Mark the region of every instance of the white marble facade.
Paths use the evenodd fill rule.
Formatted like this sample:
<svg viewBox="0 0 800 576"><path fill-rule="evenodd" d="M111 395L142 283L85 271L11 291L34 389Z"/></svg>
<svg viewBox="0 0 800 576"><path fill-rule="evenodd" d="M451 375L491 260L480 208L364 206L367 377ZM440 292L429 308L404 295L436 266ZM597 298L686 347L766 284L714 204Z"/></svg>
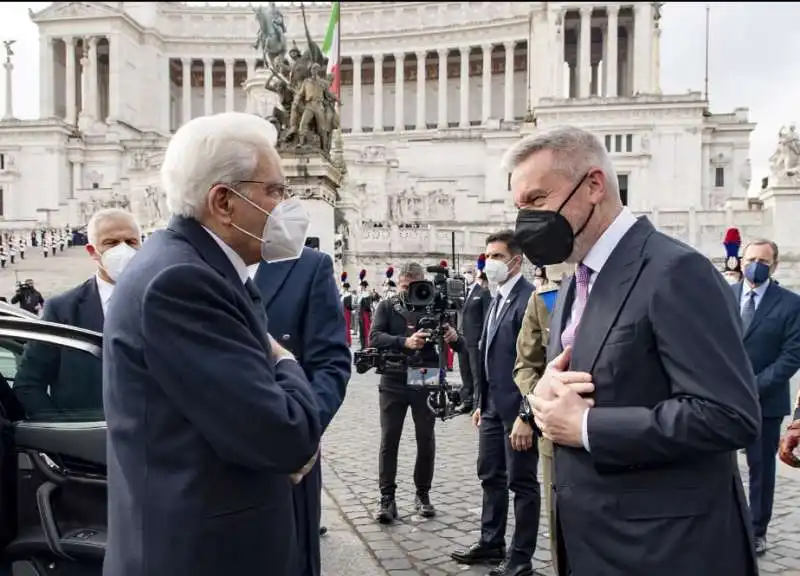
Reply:
<svg viewBox="0 0 800 576"><path fill-rule="evenodd" d="M342 266L353 276L364 266L375 280L387 266L413 257L431 263L449 255L454 238L456 251L471 259L480 251L486 234L514 222L506 175L498 166L503 151L524 133L535 129L529 121L535 115L539 128L568 123L594 129L613 155L626 203L637 213L649 214L663 229L698 246L712 256L722 255L721 238L726 225L739 225L745 237L769 232L773 216L758 203L745 201L749 181L748 138L754 128L744 108L725 114L710 114L701 94L663 95L659 85L659 3L637 2L395 2L342 4L342 124L348 173L341 195ZM176 2L57 2L30 17L39 26L41 45L39 121L0 121L0 225L33 220L79 224L96 206L127 201L146 223L160 220L159 163L170 134L191 117L250 107L242 85L259 64L253 45L257 24L248 6L192 6ZM320 42L329 16L329 6L307 5L309 33ZM302 48L306 42L298 7L284 6L288 35Z"/></svg>

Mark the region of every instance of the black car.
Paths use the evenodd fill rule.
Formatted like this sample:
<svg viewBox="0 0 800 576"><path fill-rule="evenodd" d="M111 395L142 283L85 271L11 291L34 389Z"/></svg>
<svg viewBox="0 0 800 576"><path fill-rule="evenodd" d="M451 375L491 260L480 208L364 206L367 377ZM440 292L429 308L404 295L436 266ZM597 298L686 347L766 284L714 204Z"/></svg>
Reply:
<svg viewBox="0 0 800 576"><path fill-rule="evenodd" d="M70 366L85 367L86 374L58 375L61 385L73 378L85 381L88 373L99 388L103 385L99 377L103 335L87 330L46 322L16 307L0 304L0 551L0 575L13 561L15 574L42 576L66 576L100 574L105 550L107 514L106 425L101 409L83 409L79 406L37 414L27 410L20 396L22 370L29 374L34 355L25 353L33 347L57 350L59 354L82 357L80 362L73 362ZM50 384L40 387L46 400ZM16 394L14 384L20 384Z"/></svg>

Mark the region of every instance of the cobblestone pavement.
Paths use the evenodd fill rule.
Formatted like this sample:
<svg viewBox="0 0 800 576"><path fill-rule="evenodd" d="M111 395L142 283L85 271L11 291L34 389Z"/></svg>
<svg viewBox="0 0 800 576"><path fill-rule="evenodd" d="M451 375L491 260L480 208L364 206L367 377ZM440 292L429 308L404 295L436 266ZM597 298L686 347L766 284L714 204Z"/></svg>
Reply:
<svg viewBox="0 0 800 576"><path fill-rule="evenodd" d="M414 491L412 476L415 455L414 432L410 414L407 418L400 450L397 497L401 520L393 526L383 527L372 520L377 498L377 462L379 442L379 428L377 410L377 378L374 374L361 375L353 374L346 401L326 434L323 450L325 486L334 501L388 574L395 576L425 575L430 576L460 575L475 576L487 574L486 568L460 566L448 558L453 549L477 542L482 490L476 477L477 433L465 415L444 423L437 422L437 459L432 500L439 510L436 519L426 520L412 514ZM785 475L779 478L773 519L769 535L771 549L760 562L761 574L800 575L800 476L791 477L781 464ZM533 566L539 575L552 575L546 519L542 518L539 540Z"/></svg>
<svg viewBox="0 0 800 576"><path fill-rule="evenodd" d="M36 248L27 248L26 257L23 261L16 257L14 265L7 264L5 269L0 270L0 295L10 300L15 291L15 284L17 280L33 279L36 287L43 295L45 299L73 287L86 279L93 273L94 265L83 246L75 246L58 253L45 259L41 250Z"/></svg>

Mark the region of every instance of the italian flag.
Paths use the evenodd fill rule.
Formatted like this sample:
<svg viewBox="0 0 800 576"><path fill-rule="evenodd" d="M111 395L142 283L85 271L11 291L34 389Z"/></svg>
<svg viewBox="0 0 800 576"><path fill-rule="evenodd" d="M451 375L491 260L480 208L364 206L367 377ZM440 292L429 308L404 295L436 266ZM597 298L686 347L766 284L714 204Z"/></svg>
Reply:
<svg viewBox="0 0 800 576"><path fill-rule="evenodd" d="M327 73L333 79L330 88L331 92L339 98L341 82L340 59L340 2L336 1L332 5L332 9L330 18L322 48L322 52L328 60L327 69Z"/></svg>

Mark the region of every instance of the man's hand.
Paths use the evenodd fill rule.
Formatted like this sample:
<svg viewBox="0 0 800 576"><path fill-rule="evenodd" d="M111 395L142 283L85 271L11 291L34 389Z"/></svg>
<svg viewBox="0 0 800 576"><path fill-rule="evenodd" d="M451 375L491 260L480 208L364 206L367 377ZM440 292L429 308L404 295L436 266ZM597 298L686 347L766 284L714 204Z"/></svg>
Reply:
<svg viewBox="0 0 800 576"><path fill-rule="evenodd" d="M429 334L426 330L420 330L405 339L405 348L412 350L417 350L421 349L424 345Z"/></svg>
<svg viewBox="0 0 800 576"><path fill-rule="evenodd" d="M536 424L544 436L557 444L574 447L582 447L582 424L584 412L593 405L593 401L583 398L579 395L593 392L595 386L590 382L563 382L566 376L573 373L567 372L555 375L549 385L555 399L549 400L531 394L530 401Z"/></svg>
<svg viewBox="0 0 800 576"><path fill-rule="evenodd" d="M556 398L553 388L553 382L559 382L570 386L578 384L592 383L592 376L588 373L567 371L571 358L572 349L569 345L561 354L555 358L548 364L542 377L536 385L532 393L529 397L529 401L532 403L533 398L538 398L551 401Z"/></svg>
<svg viewBox="0 0 800 576"><path fill-rule="evenodd" d="M800 448L800 420L794 420L789 426L786 434L782 440L779 449L779 458L786 464L795 468L800 468L800 458L798 458L798 448Z"/></svg>
<svg viewBox="0 0 800 576"><path fill-rule="evenodd" d="M516 451L525 451L531 448L533 441L533 428L517 417L513 425L512 431L510 435L511 446Z"/></svg>
<svg viewBox="0 0 800 576"><path fill-rule="evenodd" d="M480 427L481 423L481 412L480 408L476 408L472 415L472 421L473 425L477 428Z"/></svg>
<svg viewBox="0 0 800 576"><path fill-rule="evenodd" d="M286 349L277 342L272 336L273 335L268 334L268 336L272 352L273 360L276 362L282 359L287 358L294 359L293 354Z"/></svg>
<svg viewBox="0 0 800 576"><path fill-rule="evenodd" d="M290 478L293 484L299 484L306 475L310 472L317 460L319 453L319 447L315 453L306 465L297 472L290 475Z"/></svg>
<svg viewBox="0 0 800 576"><path fill-rule="evenodd" d="M459 336L457 331L451 326L446 324L443 326L445 330L444 335L444 341L448 343L452 343L457 341Z"/></svg>

